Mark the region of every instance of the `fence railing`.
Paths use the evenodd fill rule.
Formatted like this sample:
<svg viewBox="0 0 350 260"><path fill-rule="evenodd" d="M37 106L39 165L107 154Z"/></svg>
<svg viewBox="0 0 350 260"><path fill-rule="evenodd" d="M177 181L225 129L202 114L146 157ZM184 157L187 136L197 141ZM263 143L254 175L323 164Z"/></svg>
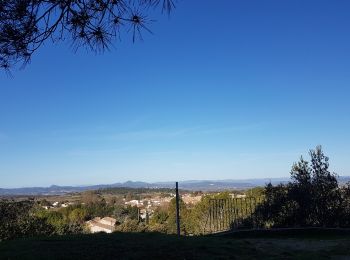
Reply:
<svg viewBox="0 0 350 260"><path fill-rule="evenodd" d="M250 197L244 198L218 199L211 199L209 202L209 210L204 232L206 234L222 232L230 230L239 229L252 229L257 228L257 222L255 212L256 207L262 202L262 198Z"/></svg>

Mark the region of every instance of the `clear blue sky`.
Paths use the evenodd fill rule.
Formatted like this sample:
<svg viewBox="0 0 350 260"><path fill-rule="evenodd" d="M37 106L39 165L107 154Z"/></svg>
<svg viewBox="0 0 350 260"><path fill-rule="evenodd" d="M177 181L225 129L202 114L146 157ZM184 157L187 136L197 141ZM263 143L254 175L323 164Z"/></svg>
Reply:
<svg viewBox="0 0 350 260"><path fill-rule="evenodd" d="M12 79L0 73L0 187L45 186L53 184L71 185L110 183L129 180L156 181L199 179L237 179L288 176L292 163L320 143L331 158L332 169L341 175L350 175L349 153L350 139L350 1L312 0L250 0L234 0L208 1L180 1L176 10L171 17L156 15L157 23L152 25L153 35L144 34L144 42L131 43L131 36L123 38L113 51L100 56L82 50L74 54L68 42L55 45L49 44L37 52L27 69L14 71Z"/></svg>

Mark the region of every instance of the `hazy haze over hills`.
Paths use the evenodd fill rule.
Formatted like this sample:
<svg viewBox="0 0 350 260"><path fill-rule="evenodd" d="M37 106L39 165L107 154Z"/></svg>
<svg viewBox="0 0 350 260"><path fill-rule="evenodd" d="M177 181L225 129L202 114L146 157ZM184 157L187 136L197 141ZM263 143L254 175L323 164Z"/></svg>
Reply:
<svg viewBox="0 0 350 260"><path fill-rule="evenodd" d="M74 192L80 192L88 190L95 190L114 187L139 188L175 188L175 182L156 182L152 183L137 181L128 181L123 183L106 184L83 186L61 186L53 185L49 187L29 187L6 189L0 188L0 195L4 196L9 195L56 195ZM232 189L241 190L265 185L270 182L275 185L281 183L289 182L290 178L262 178L260 179L230 180L196 180L180 181L179 184L180 189L189 190L216 191ZM350 181L350 176L340 176L339 179L340 185Z"/></svg>

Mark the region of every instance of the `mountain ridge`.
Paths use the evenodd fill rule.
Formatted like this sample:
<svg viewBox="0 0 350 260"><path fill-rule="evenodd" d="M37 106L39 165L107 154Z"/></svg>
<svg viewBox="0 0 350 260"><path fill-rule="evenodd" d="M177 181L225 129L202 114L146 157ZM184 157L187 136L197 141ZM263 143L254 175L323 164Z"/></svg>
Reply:
<svg viewBox="0 0 350 260"><path fill-rule="evenodd" d="M154 182L130 181L121 182L110 184L104 184L80 186L66 186L52 185L48 187L34 187L12 188L0 188L0 196L29 195L61 195L76 192L82 192L88 190L96 190L108 188L116 188L120 187L131 188L148 188L152 189L161 188L175 188L175 182ZM206 180L195 180L179 181L179 185L180 189L191 190L216 191L231 189L241 190L265 185L270 182L275 185L281 183L285 183L291 180L287 177L282 177L280 178L256 178L246 179ZM339 176L338 180L340 184L344 184L350 181L350 176Z"/></svg>

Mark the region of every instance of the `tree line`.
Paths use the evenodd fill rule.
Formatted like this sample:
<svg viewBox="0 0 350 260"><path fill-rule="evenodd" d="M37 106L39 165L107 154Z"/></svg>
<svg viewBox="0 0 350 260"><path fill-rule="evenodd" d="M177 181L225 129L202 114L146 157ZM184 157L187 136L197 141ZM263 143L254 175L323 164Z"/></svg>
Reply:
<svg viewBox="0 0 350 260"><path fill-rule="evenodd" d="M138 208L124 205L117 201L112 200L106 201L98 192L88 191L83 194L82 199L82 203L70 205L67 207L55 208L47 210L43 208L49 204L46 200L38 201L33 200L19 201L12 201L4 200L0 201L0 241L4 240L42 235L48 236L59 235L89 233L85 226L85 222L96 217L113 217L117 220L115 230L121 232L160 232L170 234L176 233L176 220L175 215L176 207L175 198L167 205L157 207L152 214L147 214L145 219L140 218L140 212ZM187 205L180 199L181 233L185 235L192 234L202 234L205 223L210 199L215 198L230 198L230 192L224 192L217 194L205 195L200 202L194 205Z"/></svg>
<svg viewBox="0 0 350 260"><path fill-rule="evenodd" d="M338 175L329 171L329 158L323 153L321 145L314 150L309 150L310 162L301 157L299 162L294 164L291 171L291 181L286 184L282 184L275 186L268 184L264 190L264 202L257 208L256 213L261 227L350 227L350 184L342 185L338 183Z"/></svg>
<svg viewBox="0 0 350 260"><path fill-rule="evenodd" d="M215 214L213 218L222 218L224 214L231 214L232 210L237 212L237 207L241 207L239 224L245 228L322 227L350 227L350 184L342 185L338 183L337 175L329 171L329 160L320 146L310 152L310 162L303 159L293 165L291 172L291 182L274 186L270 183L262 188L255 188L245 192L251 197L255 198L259 203L252 208L246 203L232 203L230 211L221 211L220 216ZM81 204L71 205L65 208L50 210L44 210L41 204L45 204L45 200L39 203L32 200L16 202L0 200L0 240L40 235L55 235L87 233L84 222L95 217L111 216L117 219L115 230L121 232L160 232L170 234L176 234L176 202L174 197L169 204L157 207L151 215L147 214L145 219L140 219L140 213L137 207L126 206L113 200L106 202L101 195L101 191L93 192L84 192ZM186 204L180 198L180 227L182 235L198 235L205 234L208 223L208 218L212 206L211 201L216 200L233 200L231 192L223 192L203 195L200 202L194 204ZM125 196L131 194L129 189L109 189L102 192L112 193L116 192ZM235 223L231 223L232 228L238 227ZM149 190L140 189L139 193ZM166 189L160 192L171 192Z"/></svg>

